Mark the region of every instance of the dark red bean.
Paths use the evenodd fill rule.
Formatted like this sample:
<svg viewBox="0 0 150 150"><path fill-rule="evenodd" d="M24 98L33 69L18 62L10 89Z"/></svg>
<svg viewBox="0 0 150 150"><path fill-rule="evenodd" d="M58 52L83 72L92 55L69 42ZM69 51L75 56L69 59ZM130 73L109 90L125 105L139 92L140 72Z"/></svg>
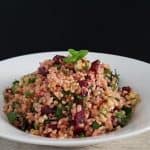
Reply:
<svg viewBox="0 0 150 150"><path fill-rule="evenodd" d="M65 58L65 56L57 55L53 57L53 60L55 64L61 64L62 63L64 58Z"/></svg>
<svg viewBox="0 0 150 150"><path fill-rule="evenodd" d="M42 115L47 114L47 115L51 113L54 113L55 112L54 108L50 108L49 106L43 106L41 109L41 113Z"/></svg>
<svg viewBox="0 0 150 150"><path fill-rule="evenodd" d="M131 88L128 86L124 87L122 87L122 91L127 91L129 94L131 92Z"/></svg>
<svg viewBox="0 0 150 150"><path fill-rule="evenodd" d="M38 72L40 74L44 76L46 76L48 74L48 70L44 67L39 67Z"/></svg>
<svg viewBox="0 0 150 150"><path fill-rule="evenodd" d="M79 83L80 87L87 87L88 86L88 82L85 80L80 80Z"/></svg>
<svg viewBox="0 0 150 150"><path fill-rule="evenodd" d="M76 113L74 119L74 132L76 133L80 133L78 132L84 131L84 127L82 127L79 125L83 123L84 125L85 121L85 114L83 110L81 111Z"/></svg>
<svg viewBox="0 0 150 150"><path fill-rule="evenodd" d="M101 61L97 60L93 62L92 62L91 66L90 71L97 72L100 64L100 62Z"/></svg>

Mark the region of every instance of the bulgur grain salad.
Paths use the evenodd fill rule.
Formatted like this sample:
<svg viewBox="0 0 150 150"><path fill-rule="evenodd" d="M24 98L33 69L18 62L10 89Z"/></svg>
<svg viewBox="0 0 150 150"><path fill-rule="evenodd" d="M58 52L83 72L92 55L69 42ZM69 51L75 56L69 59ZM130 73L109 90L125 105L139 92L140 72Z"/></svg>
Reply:
<svg viewBox="0 0 150 150"><path fill-rule="evenodd" d="M98 60L91 62L85 58L88 52L87 50L83 50L77 51L73 49L69 49L69 56L63 56L57 55L50 59L46 60L40 64L39 68L35 72L25 75L19 80L13 81L12 86L5 89L4 94L5 103L4 106L4 111L10 123L17 128L31 134L52 138L68 138L85 137L101 135L125 126L130 119L136 105L140 99L138 94L129 86L119 87L119 76L116 71L112 71L109 65L105 64Z"/></svg>

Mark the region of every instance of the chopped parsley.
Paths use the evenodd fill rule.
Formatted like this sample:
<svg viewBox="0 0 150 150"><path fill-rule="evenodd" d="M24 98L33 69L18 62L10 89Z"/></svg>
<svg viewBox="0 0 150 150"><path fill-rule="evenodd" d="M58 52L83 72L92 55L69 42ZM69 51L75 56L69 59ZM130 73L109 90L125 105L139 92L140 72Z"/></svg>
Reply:
<svg viewBox="0 0 150 150"><path fill-rule="evenodd" d="M100 111L100 113L106 117L108 112L109 111L105 108L101 108Z"/></svg>
<svg viewBox="0 0 150 150"><path fill-rule="evenodd" d="M37 112L36 111L34 107L33 104L31 104L30 109L31 112L33 113Z"/></svg>
<svg viewBox="0 0 150 150"><path fill-rule="evenodd" d="M76 95L75 98L78 100L83 100L84 97L80 95Z"/></svg>
<svg viewBox="0 0 150 150"><path fill-rule="evenodd" d="M16 79L13 83L13 85L19 84L19 81L17 80Z"/></svg>
<svg viewBox="0 0 150 150"><path fill-rule="evenodd" d="M34 83L36 81L36 77L33 77L28 79L28 83Z"/></svg>
<svg viewBox="0 0 150 150"><path fill-rule="evenodd" d="M105 78L109 79L108 87L109 85L111 87L113 91L117 89L119 84L119 75L116 70L115 70L114 74L110 69L106 68L104 70L104 74Z"/></svg>
<svg viewBox="0 0 150 150"><path fill-rule="evenodd" d="M62 107L58 106L57 106L55 113L55 116L59 119L63 117L62 110L63 112Z"/></svg>
<svg viewBox="0 0 150 150"><path fill-rule="evenodd" d="M40 126L39 124L35 123L34 122L33 126L35 130L38 130Z"/></svg>
<svg viewBox="0 0 150 150"><path fill-rule="evenodd" d="M29 91L26 91L24 94L26 98L30 98L34 96L34 93Z"/></svg>
<svg viewBox="0 0 150 150"><path fill-rule="evenodd" d="M126 107L124 106L121 111L117 112L116 113L116 118L118 119L118 123L119 123L121 127L124 127L129 121L131 117L132 113L132 108Z"/></svg>
<svg viewBox="0 0 150 150"><path fill-rule="evenodd" d="M102 126L95 121L92 123L92 127L93 129L97 129Z"/></svg>
<svg viewBox="0 0 150 150"><path fill-rule="evenodd" d="M12 103L12 108L15 109L16 109L20 107L20 103L16 101Z"/></svg>
<svg viewBox="0 0 150 150"><path fill-rule="evenodd" d="M82 131L81 133L79 133L78 137L81 138L85 137L85 135Z"/></svg>
<svg viewBox="0 0 150 150"><path fill-rule="evenodd" d="M89 88L90 89L92 90L93 86L94 85L90 85Z"/></svg>
<svg viewBox="0 0 150 150"><path fill-rule="evenodd" d="M79 95L74 94L74 97L75 103L79 104L83 104L83 103L85 96Z"/></svg>
<svg viewBox="0 0 150 150"><path fill-rule="evenodd" d="M14 93L14 94L18 92L19 81L17 80L16 79L13 83L11 88L13 93Z"/></svg>
<svg viewBox="0 0 150 150"><path fill-rule="evenodd" d="M16 112L10 112L6 114L8 115L7 116L8 120L10 123L14 123L17 119L18 115Z"/></svg>

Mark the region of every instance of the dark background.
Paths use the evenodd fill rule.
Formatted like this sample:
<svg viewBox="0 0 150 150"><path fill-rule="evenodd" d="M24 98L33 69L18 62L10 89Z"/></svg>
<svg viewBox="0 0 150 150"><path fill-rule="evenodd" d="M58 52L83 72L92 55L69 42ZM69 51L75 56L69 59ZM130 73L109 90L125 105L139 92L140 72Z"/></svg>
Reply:
<svg viewBox="0 0 150 150"><path fill-rule="evenodd" d="M0 59L16 56L28 53L46 51L65 50L69 48L82 49L87 49L94 51L116 54L135 58L150 62L150 56L149 52L150 46L150 1L141 1L133 0L128 2L123 0L117 1L108 1L106 0L102 2L99 0L79 0L81 1L73 0L45 0L41 1L7 0L0 3Z"/></svg>

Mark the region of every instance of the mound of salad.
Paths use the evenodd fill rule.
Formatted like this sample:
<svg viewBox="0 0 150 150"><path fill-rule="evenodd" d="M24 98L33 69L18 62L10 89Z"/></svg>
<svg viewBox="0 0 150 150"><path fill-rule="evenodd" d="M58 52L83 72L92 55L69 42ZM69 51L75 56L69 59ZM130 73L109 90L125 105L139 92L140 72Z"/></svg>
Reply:
<svg viewBox="0 0 150 150"><path fill-rule="evenodd" d="M88 50L80 50L68 49L69 55L67 56L56 55L51 59L44 60L37 69L32 73L22 76L22 78L13 82L11 86L5 89L4 94L5 103L3 109L10 123L17 128L25 132L40 136L52 138L67 138L86 137L95 136L110 132L123 127L128 124L128 123L131 118L136 105L140 99L139 95L129 86L119 87L119 81L120 77L116 70L112 71L109 65L104 63L99 60L91 61L84 57L88 54Z"/></svg>

